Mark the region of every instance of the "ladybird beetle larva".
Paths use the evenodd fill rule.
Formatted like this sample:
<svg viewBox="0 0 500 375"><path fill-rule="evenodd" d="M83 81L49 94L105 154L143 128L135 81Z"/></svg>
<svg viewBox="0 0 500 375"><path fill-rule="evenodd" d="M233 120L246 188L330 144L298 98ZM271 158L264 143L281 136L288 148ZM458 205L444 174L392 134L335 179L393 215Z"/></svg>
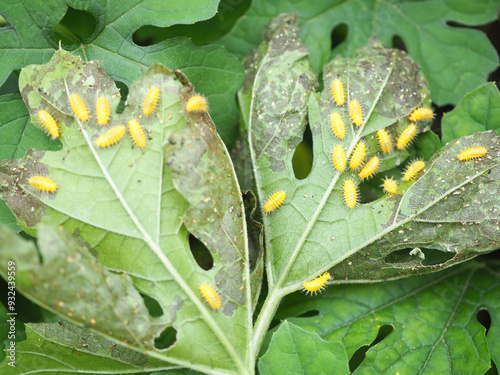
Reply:
<svg viewBox="0 0 500 375"><path fill-rule="evenodd" d="M339 139L343 140L345 137L345 125L343 120L340 114L336 112L334 112L330 114L331 126L332 131Z"/></svg>
<svg viewBox="0 0 500 375"><path fill-rule="evenodd" d="M263 209L265 213L269 213L275 210L276 209L284 202L286 195L285 191L279 191L273 194L272 194L266 202L263 207Z"/></svg>
<svg viewBox="0 0 500 375"><path fill-rule="evenodd" d="M206 113L208 110L208 104L206 100L203 96L199 95L195 95L191 97L187 100L186 107L186 111L190 113Z"/></svg>
<svg viewBox="0 0 500 375"><path fill-rule="evenodd" d="M343 172L345 168L346 162L346 158L344 150L342 146L337 144L334 148L332 156L332 161L335 167L339 172Z"/></svg>
<svg viewBox="0 0 500 375"><path fill-rule="evenodd" d="M416 121L422 121L432 119L434 115L432 109L424 107L420 107L413 110L409 117L409 120L413 122Z"/></svg>
<svg viewBox="0 0 500 375"><path fill-rule="evenodd" d="M389 153L391 152L393 147L391 138L388 132L384 129L381 129L377 131L377 139L378 139L381 150L385 153Z"/></svg>
<svg viewBox="0 0 500 375"><path fill-rule="evenodd" d="M160 91L159 87L155 86L152 86L149 90L144 99L142 108L145 116L150 116L155 110L160 98Z"/></svg>
<svg viewBox="0 0 500 375"><path fill-rule="evenodd" d="M102 126L108 123L111 112L109 100L104 96L99 96L96 102L96 116L98 124Z"/></svg>
<svg viewBox="0 0 500 375"><path fill-rule="evenodd" d="M425 166L425 162L421 161L422 160L418 160L409 165L403 177L404 181L408 182L414 178L419 172L423 170Z"/></svg>
<svg viewBox="0 0 500 375"><path fill-rule="evenodd" d="M345 95L344 86L341 80L337 78L332 81L331 88L331 92L333 97L335 101L338 106L342 106L345 102Z"/></svg>
<svg viewBox="0 0 500 375"><path fill-rule="evenodd" d="M377 156L373 156L366 164L359 173L359 177L362 179L368 178L374 174L378 168L380 160Z"/></svg>
<svg viewBox="0 0 500 375"><path fill-rule="evenodd" d="M350 162L349 163L349 167L351 170L355 170L359 168L363 162L365 157L366 149L366 145L364 141L360 141L355 147L351 156Z"/></svg>
<svg viewBox="0 0 500 375"><path fill-rule="evenodd" d="M487 154L487 148L486 148L482 146L474 146L465 150L458 154L458 159L461 161L466 161L475 159L480 158Z"/></svg>
<svg viewBox="0 0 500 375"><path fill-rule="evenodd" d="M144 131L138 121L137 121L133 119L128 122L128 124L129 130L133 141L138 147L143 148L146 146L146 138L144 132Z"/></svg>
<svg viewBox="0 0 500 375"><path fill-rule="evenodd" d="M329 273L330 272L324 272L323 274L314 279L310 281L305 281L303 282L303 286L307 293L315 293L322 290L327 282L328 281L329 281L331 277Z"/></svg>
<svg viewBox="0 0 500 375"><path fill-rule="evenodd" d="M349 112L352 122L357 126L361 126L363 123L363 116L360 104L357 100L352 100L349 105Z"/></svg>
<svg viewBox="0 0 500 375"><path fill-rule="evenodd" d="M202 295L205 300L213 310L219 310L222 306L220 298L217 292L208 284L204 283L199 286L199 289Z"/></svg>
<svg viewBox="0 0 500 375"><path fill-rule="evenodd" d="M126 127L123 125L119 125L110 129L96 139L96 145L101 148L104 148L115 145L117 143L122 139L126 131Z"/></svg>
<svg viewBox="0 0 500 375"><path fill-rule="evenodd" d="M38 175L30 177L28 182L30 186L39 191L47 193L53 193L57 190L57 186L56 182L45 176L41 175Z"/></svg>
<svg viewBox="0 0 500 375"><path fill-rule="evenodd" d="M413 123L412 123L406 127L400 135L397 141L397 146L396 146L398 150L403 150L407 145L411 143L417 132L417 128L415 124Z"/></svg>
<svg viewBox="0 0 500 375"><path fill-rule="evenodd" d="M70 97L70 105L74 113L78 118L80 121L84 122L88 120L89 119L89 115L86 104L80 96L76 94L72 94Z"/></svg>
<svg viewBox="0 0 500 375"><path fill-rule="evenodd" d="M383 183L383 187L385 192L392 195L396 194L399 188L397 183L394 179L390 178L386 178Z"/></svg>
<svg viewBox="0 0 500 375"><path fill-rule="evenodd" d="M344 199L347 206L352 209L356 206L357 202L357 188L355 184L352 180L349 179L344 181L343 186Z"/></svg>
<svg viewBox="0 0 500 375"><path fill-rule="evenodd" d="M41 124L45 129L54 139L59 137L60 135L59 127L54 119L50 114L50 113L45 110L40 110L38 113L38 118Z"/></svg>

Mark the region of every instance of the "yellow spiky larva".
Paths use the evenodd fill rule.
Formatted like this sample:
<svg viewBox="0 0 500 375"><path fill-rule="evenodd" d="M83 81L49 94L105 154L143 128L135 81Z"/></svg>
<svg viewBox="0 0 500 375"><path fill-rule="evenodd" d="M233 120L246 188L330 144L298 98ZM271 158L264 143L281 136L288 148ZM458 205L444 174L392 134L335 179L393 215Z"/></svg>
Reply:
<svg viewBox="0 0 500 375"><path fill-rule="evenodd" d="M127 128L123 125L119 125L110 129L98 137L97 137L95 142L98 147L103 148L109 147L114 145L120 141L124 137Z"/></svg>
<svg viewBox="0 0 500 375"><path fill-rule="evenodd" d="M349 163L349 167L351 170L355 170L359 168L362 164L364 160L366 152L366 145L364 141L359 141L356 145L351 155L350 161Z"/></svg>
<svg viewBox="0 0 500 375"><path fill-rule="evenodd" d="M96 115L97 123L102 126L106 125L108 122L110 117L111 111L110 104L107 98L105 98L107 97L100 95L96 101L95 110L96 108Z"/></svg>
<svg viewBox="0 0 500 375"><path fill-rule="evenodd" d="M360 104L357 100L352 100L349 104L349 111L350 117L353 123L357 126L360 126L364 123L362 111Z"/></svg>
<svg viewBox="0 0 500 375"><path fill-rule="evenodd" d="M208 103L206 99L202 96L200 95L192 95L188 100L186 104L186 111L189 113L206 113L208 110Z"/></svg>
<svg viewBox="0 0 500 375"><path fill-rule="evenodd" d="M331 129L335 136L342 140L345 138L346 133L345 124L343 120L341 115L337 112L332 112L330 116L331 124Z"/></svg>
<svg viewBox="0 0 500 375"><path fill-rule="evenodd" d="M425 162L420 160L416 160L408 166L404 175L403 178L404 181L408 182L410 181L417 176L417 174L425 168Z"/></svg>
<svg viewBox="0 0 500 375"><path fill-rule="evenodd" d="M342 146L337 144L334 148L332 155L332 161L334 165L334 166L339 172L343 172L345 168L346 164L346 157L345 152Z"/></svg>
<svg viewBox="0 0 500 375"><path fill-rule="evenodd" d="M75 115L80 121L84 122L88 120L89 118L89 113L86 105L82 98L77 94L71 94L70 99L70 105Z"/></svg>
<svg viewBox="0 0 500 375"><path fill-rule="evenodd" d="M459 153L457 157L461 161L467 161L475 159L480 158L486 155L488 151L486 147L480 146L473 146Z"/></svg>
<svg viewBox="0 0 500 375"><path fill-rule="evenodd" d="M361 170L358 175L362 180L371 176L375 173L379 166L380 160L377 156L373 156L365 165Z"/></svg>
<svg viewBox="0 0 500 375"><path fill-rule="evenodd" d="M392 141L390 135L387 131L386 129L379 129L377 132L377 138L379 142L380 149L385 153L389 153L391 152L393 148Z"/></svg>
<svg viewBox="0 0 500 375"><path fill-rule="evenodd" d="M45 110L40 110L38 113L38 118L41 124L48 134L50 134L54 140L60 136L60 131L56 121L55 120L49 112Z"/></svg>
<svg viewBox="0 0 500 375"><path fill-rule="evenodd" d="M349 179L348 179L343 182L343 188L344 200L348 208L352 209L356 206L357 202L357 187L353 180Z"/></svg>
<svg viewBox="0 0 500 375"><path fill-rule="evenodd" d="M143 148L146 146L146 139L144 131L140 124L137 120L133 119L131 119L128 123L128 125L129 131L133 141L138 147Z"/></svg>
<svg viewBox="0 0 500 375"><path fill-rule="evenodd" d="M323 274L312 280L308 281L304 281L303 284L304 290L308 293L314 294L322 290L331 277L329 272L324 272Z"/></svg>
<svg viewBox="0 0 500 375"><path fill-rule="evenodd" d="M266 202L263 207L263 211L266 213L269 213L277 209L284 202L286 195L285 191L278 191L270 196Z"/></svg>
<svg viewBox="0 0 500 375"><path fill-rule="evenodd" d="M416 135L417 133L417 129L416 124L412 123L406 127L400 135L397 141L397 143L396 147L398 150L402 150L408 146L412 141Z"/></svg>
<svg viewBox="0 0 500 375"><path fill-rule="evenodd" d="M161 92L159 87L155 86L151 86L143 101L142 109L145 116L150 116L155 110L160 99L160 96Z"/></svg>
<svg viewBox="0 0 500 375"><path fill-rule="evenodd" d="M31 177L30 177L28 182L31 187L41 192L48 193L55 193L57 189L57 185L56 182L49 178L45 176L41 175L36 175Z"/></svg>
<svg viewBox="0 0 500 375"><path fill-rule="evenodd" d="M432 109L424 107L417 107L419 108L415 108L409 116L409 120L412 122L419 121L423 121L432 119L434 115Z"/></svg>
<svg viewBox="0 0 500 375"><path fill-rule="evenodd" d="M397 182L392 178L386 178L384 181L382 186L383 186L385 192L392 195L396 194L399 188Z"/></svg>
<svg viewBox="0 0 500 375"><path fill-rule="evenodd" d="M201 291L202 296L211 308L216 311L220 309L222 305L220 297L213 287L206 283L202 283L199 287L200 293Z"/></svg>
<svg viewBox="0 0 500 375"><path fill-rule="evenodd" d="M337 78L332 81L331 88L331 92L333 97L335 101L338 106L342 106L345 102L345 93L344 86L341 80Z"/></svg>

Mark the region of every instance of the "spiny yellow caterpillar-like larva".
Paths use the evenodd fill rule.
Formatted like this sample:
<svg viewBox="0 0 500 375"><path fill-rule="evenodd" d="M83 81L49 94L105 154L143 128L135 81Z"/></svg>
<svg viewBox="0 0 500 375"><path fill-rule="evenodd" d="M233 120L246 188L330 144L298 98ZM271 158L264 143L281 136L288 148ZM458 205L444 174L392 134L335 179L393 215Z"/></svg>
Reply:
<svg viewBox="0 0 500 375"><path fill-rule="evenodd" d="M206 113L208 110L208 105L207 101L203 96L199 95L195 95L191 97L187 100L186 107L186 111L189 113Z"/></svg>
<svg viewBox="0 0 500 375"><path fill-rule="evenodd" d="M346 158L344 150L342 146L337 144L334 148L332 156L332 161L335 167L339 172L343 172L345 168L346 164Z"/></svg>
<svg viewBox="0 0 500 375"><path fill-rule="evenodd" d="M348 179L344 181L343 186L344 199L347 206L351 209L352 209L356 206L357 202L357 187L354 182L350 179Z"/></svg>
<svg viewBox="0 0 500 375"><path fill-rule="evenodd" d="M144 131L139 122L134 119L133 119L128 122L129 131L131 135L133 141L138 147L143 148L146 146L146 139Z"/></svg>
<svg viewBox="0 0 500 375"><path fill-rule="evenodd" d="M142 107L143 113L146 116L150 116L155 110L160 99L160 92L161 94L160 88L156 86L152 86L149 90L144 99Z"/></svg>
<svg viewBox="0 0 500 375"><path fill-rule="evenodd" d="M416 124L412 123L406 127L400 135L397 141L397 146L396 146L398 150L402 150L408 146L412 141L417 133L417 129Z"/></svg>
<svg viewBox="0 0 500 375"><path fill-rule="evenodd" d="M371 176L375 173L379 166L380 161L378 157L377 156L373 156L365 165L362 169L358 174L361 179L363 179L367 178Z"/></svg>
<svg viewBox="0 0 500 375"><path fill-rule="evenodd" d="M322 290L327 282L328 281L329 281L331 277L329 273L330 272L324 272L323 274L314 279L310 281L305 281L303 282L303 286L307 293L315 293Z"/></svg>
<svg viewBox="0 0 500 375"><path fill-rule="evenodd" d="M482 146L474 146L465 150L458 154L458 159L461 161L466 161L483 157L487 154L487 148L486 148Z"/></svg>
<svg viewBox="0 0 500 375"><path fill-rule="evenodd" d="M79 120L83 122L87 121L89 118L89 113L86 105L82 98L77 94L72 94L70 97L70 105L74 113Z"/></svg>
<svg viewBox="0 0 500 375"><path fill-rule="evenodd" d="M349 166L350 170L355 170L359 168L363 162L365 157L366 151L366 145L364 141L359 141L361 142L358 142L354 149L350 159Z"/></svg>
<svg viewBox="0 0 500 375"><path fill-rule="evenodd" d="M379 129L377 132L377 138L379 142L380 148L384 153L389 153L392 151L393 147L391 138L388 132L384 129Z"/></svg>
<svg viewBox="0 0 500 375"><path fill-rule="evenodd" d="M391 178L386 178L383 183L383 187L385 192L392 195L396 194L399 188L397 183L395 180Z"/></svg>
<svg viewBox="0 0 500 375"><path fill-rule="evenodd" d="M30 186L39 191L47 193L53 193L57 190L57 186L56 182L45 176L41 175L37 175L30 177L28 181Z"/></svg>
<svg viewBox="0 0 500 375"><path fill-rule="evenodd" d="M346 132L345 128L345 124L340 114L336 112L332 112L330 116L331 124L331 129L335 136L342 140L345 138Z"/></svg>
<svg viewBox="0 0 500 375"><path fill-rule="evenodd" d="M204 283L199 286L199 289L203 297L210 307L215 311L220 309L222 305L221 300L218 294L214 289L213 287L208 284Z"/></svg>
<svg viewBox="0 0 500 375"><path fill-rule="evenodd" d="M101 148L104 148L112 146L119 142L124 136L127 128L123 125L119 125L110 129L96 139L96 145Z"/></svg>
<svg viewBox="0 0 500 375"><path fill-rule="evenodd" d="M341 80L337 78L332 81L331 88L331 92L333 97L335 101L338 106L342 106L345 102L345 95L344 86Z"/></svg>
<svg viewBox="0 0 500 375"><path fill-rule="evenodd" d="M263 211L266 213L269 213L273 211L279 207L284 202L286 195L285 191L278 191L270 196L269 198L266 202L263 207Z"/></svg>
<svg viewBox="0 0 500 375"><path fill-rule="evenodd" d="M363 123L363 116L360 104L357 100L352 100L349 105L349 111L350 117L353 123L357 126L361 126Z"/></svg>
<svg viewBox="0 0 500 375"><path fill-rule="evenodd" d="M423 121L432 119L434 115L432 109L424 107L420 107L413 110L413 111L409 116L409 120L412 122L419 121Z"/></svg>
<svg viewBox="0 0 500 375"><path fill-rule="evenodd" d="M423 170L425 166L425 162L421 161L422 160L418 160L409 165L403 177L404 181L408 182L414 178L419 172Z"/></svg>
<svg viewBox="0 0 500 375"><path fill-rule="evenodd" d="M107 124L109 120L111 112L109 100L104 96L99 96L96 102L96 115L97 123L102 126Z"/></svg>
<svg viewBox="0 0 500 375"><path fill-rule="evenodd" d="M51 135L54 139L59 137L60 135L60 131L58 126L56 122L52 116L51 117L50 113L45 110L40 110L38 113L38 118L42 126L43 126L47 133Z"/></svg>

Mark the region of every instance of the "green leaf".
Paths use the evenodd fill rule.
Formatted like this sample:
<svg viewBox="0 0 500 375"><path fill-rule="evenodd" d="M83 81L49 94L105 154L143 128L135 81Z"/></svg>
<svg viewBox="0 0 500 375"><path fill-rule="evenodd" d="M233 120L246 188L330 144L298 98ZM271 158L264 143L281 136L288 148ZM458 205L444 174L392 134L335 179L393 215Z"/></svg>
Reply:
<svg viewBox="0 0 500 375"><path fill-rule="evenodd" d="M490 365L490 356L497 364L500 359L499 344L499 327L500 279L497 272L499 263L490 261L487 265L483 262L473 262L435 274L419 276L382 284L330 286L323 294L305 300L299 292L286 298L281 305L276 318L288 317L289 321L329 342L342 341L350 358L359 349L370 345L366 357L353 374L399 373L408 375L421 373L444 374L484 374ZM491 316L491 325L487 334L485 329L478 321L477 313L483 309ZM382 328L391 332L379 342L375 341ZM289 318L313 312L317 312L311 316L300 318Z"/></svg>
<svg viewBox="0 0 500 375"><path fill-rule="evenodd" d="M464 96L455 109L445 114L442 120L442 139L443 143L447 143L455 139L481 131L492 130L496 130L500 135L500 93L495 84L491 82L481 86Z"/></svg>
<svg viewBox="0 0 500 375"><path fill-rule="evenodd" d="M343 346L341 343L323 341L317 334L308 332L300 328L289 322L284 321L273 335L269 348L265 355L260 359L258 367L261 375L274 374L319 374L332 374L333 368L335 374L349 374L347 362L347 355Z"/></svg>
<svg viewBox="0 0 500 375"><path fill-rule="evenodd" d="M88 247L97 253L99 261L106 269L130 275L136 288L160 306L162 327L169 326L174 330L175 342L167 351L130 344L130 348L151 357L203 372L215 374L246 374L251 351L247 351L252 320L253 298L257 297L255 277L249 269L244 210L240 193L227 151L215 132L215 128L208 114L189 114L184 111L186 98L194 89L181 72L173 72L158 64L151 67L142 78L132 84L124 112L117 115L118 95L115 85L105 74L101 64L94 61L86 63L64 51L58 51L47 65L23 68L20 81L21 89L34 123L39 110L45 109L58 119L61 131L62 150L53 152L32 152L13 169L6 162L3 170L8 171L9 190L3 196L12 196L11 207L21 223L31 220L27 229L33 231L41 221L61 225L65 231L85 241ZM209 172L202 180L198 175L174 177L164 162L166 145L173 131L185 128L187 123L195 127L186 133L197 147L189 157L190 163ZM147 134L147 145L141 151L127 134L117 145L106 148L96 147L95 139L109 128L127 123L132 119L138 120ZM206 244L213 261L209 270L201 269L189 248L188 229ZM34 174L44 174L59 184L55 194L40 193L28 186L28 178ZM105 129L96 123L94 107L99 95L107 96L112 106L110 123ZM73 115L68 98L74 93L80 95L90 112L90 120L83 122ZM211 285L219 294L222 307L217 311L212 311L202 297L198 287L204 283ZM160 98L155 112L150 116L144 116L142 109L143 100L153 85L160 89ZM173 187L180 181L188 185L179 188L187 200ZM89 323L75 314L73 320L81 325ZM55 309L58 314L65 315L65 311ZM114 324L108 319L101 324ZM95 315L104 314L96 308ZM33 201L26 204L26 196ZM204 131L197 135L198 127ZM179 168L189 168L187 163ZM226 238L218 236L223 231ZM109 338L118 339L112 333ZM189 150L178 150L187 154Z"/></svg>
<svg viewBox="0 0 500 375"><path fill-rule="evenodd" d="M236 24L231 33L221 40L228 50L241 57L259 44L262 28L274 17L283 12L297 12L300 30L299 35L311 54L311 65L317 72L333 56L351 56L356 49L366 44L372 36L377 36L387 46L392 46L394 35L401 37L408 51L422 68L423 73L429 82L433 101L441 105L449 103L457 103L464 94L477 86L478 82L486 81L488 74L498 67L498 55L485 34L477 30L449 26L449 21L473 26L495 21L500 1L483 0L471 2L467 0L458 0L450 2L437 2L403 1L381 2L370 0L336 0L318 2L278 0L273 2L272 7L267 0L255 0L246 14ZM342 25L347 25L348 31L344 41L331 51L331 35L333 30Z"/></svg>
<svg viewBox="0 0 500 375"><path fill-rule="evenodd" d="M174 38L149 47L142 47L133 43L132 34L148 19L148 24L164 27L179 23L188 24L211 17L217 9L218 0L199 0L179 3L169 2L127 0L123 1L102 1L96 2L80 2L72 1L68 4L73 8L89 12L97 21L96 29L89 38L67 48L72 49L86 61L95 60L102 60L106 70L112 79L129 85L147 70L149 66L158 62L172 69L182 69L195 85L198 91L208 97L213 117L224 140L230 144L234 141L237 117L237 110L234 97L241 84L243 73L240 63L224 49L218 46L195 47L187 38ZM0 5L0 13L8 21L8 27L0 29L0 44L2 63L0 70L0 80L2 84L12 71L30 64L39 64L47 62L60 42L54 39L53 31L63 17L67 9L66 1L51 1L49 5L42 2L35 3L24 1Z"/></svg>

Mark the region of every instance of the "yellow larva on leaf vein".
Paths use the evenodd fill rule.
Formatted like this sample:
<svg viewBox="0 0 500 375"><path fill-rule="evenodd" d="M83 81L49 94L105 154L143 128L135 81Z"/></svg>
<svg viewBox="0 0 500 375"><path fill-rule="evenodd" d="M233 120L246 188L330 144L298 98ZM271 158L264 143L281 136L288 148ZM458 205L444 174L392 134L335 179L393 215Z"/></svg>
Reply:
<svg viewBox="0 0 500 375"><path fill-rule="evenodd" d="M414 178L419 172L423 170L425 166L425 162L421 161L422 160L418 160L409 165L403 177L404 181L408 182Z"/></svg>
<svg viewBox="0 0 500 375"><path fill-rule="evenodd" d="M59 127L54 119L50 114L50 113L45 110L40 110L38 113L38 118L41 124L45 129L54 139L59 137L60 135Z"/></svg>
<svg viewBox="0 0 500 375"><path fill-rule="evenodd" d="M39 191L47 193L53 193L57 190L57 186L56 182L45 176L41 175L37 175L30 177L28 181L30 186Z"/></svg>
<svg viewBox="0 0 500 375"><path fill-rule="evenodd" d="M413 110L414 111L410 114L409 119L411 122L429 120L433 118L434 114L431 108L421 107Z"/></svg>
<svg viewBox="0 0 500 375"><path fill-rule="evenodd" d="M343 172L345 168L346 162L346 158L344 150L342 146L337 144L334 148L332 156L332 161L335 167L339 172Z"/></svg>
<svg viewBox="0 0 500 375"><path fill-rule="evenodd" d="M353 181L349 179L344 181L343 186L344 199L347 206L352 209L356 206L357 202L357 188Z"/></svg>
<svg viewBox="0 0 500 375"><path fill-rule="evenodd" d="M351 170L355 170L359 168L363 162L365 157L366 151L366 145L364 141L360 141L355 147L352 153L351 158L349 163L349 167Z"/></svg>
<svg viewBox="0 0 500 375"><path fill-rule="evenodd" d="M199 286L199 289L202 295L205 300L213 310L218 310L220 309L222 305L221 300L218 294L214 289L213 287L208 284L204 283Z"/></svg>
<svg viewBox="0 0 500 375"><path fill-rule="evenodd" d="M144 131L138 121L137 121L133 119L128 122L128 124L129 130L133 141L138 147L143 148L146 146L146 138L144 132Z"/></svg>
<svg viewBox="0 0 500 375"><path fill-rule="evenodd" d="M158 103L160 99L160 88L156 86L152 86L149 90L144 99L142 108L145 116L150 116L155 110Z"/></svg>
<svg viewBox="0 0 500 375"><path fill-rule="evenodd" d="M187 100L186 107L186 111L190 113L206 113L208 110L208 105L207 101L203 96L199 95L195 95L191 97Z"/></svg>
<svg viewBox="0 0 500 375"><path fill-rule="evenodd" d="M111 112L109 100L104 96L99 96L96 102L96 116L98 124L102 126L108 123Z"/></svg>
<svg viewBox="0 0 500 375"><path fill-rule="evenodd" d="M328 281L329 281L331 277L329 273L330 272L324 272L323 274L314 279L310 281L305 281L303 282L303 286L307 293L315 293L322 290L327 282Z"/></svg>
<svg viewBox="0 0 500 375"><path fill-rule="evenodd" d="M391 178L386 178L383 183L383 187L385 192L392 195L396 194L399 188L397 183L395 180Z"/></svg>
<svg viewBox="0 0 500 375"><path fill-rule="evenodd" d="M334 112L330 114L331 126L332 131L339 139L343 140L345 137L346 133L345 128L345 124L340 114L336 112Z"/></svg>
<svg viewBox="0 0 500 375"><path fill-rule="evenodd" d="M349 111L350 117L353 123L357 126L361 126L363 123L363 116L360 104L357 100L352 100L349 105Z"/></svg>
<svg viewBox="0 0 500 375"><path fill-rule="evenodd" d="M96 139L96 145L101 148L104 148L115 145L117 143L122 139L126 131L126 127L123 125L119 125L110 129Z"/></svg>
<svg viewBox="0 0 500 375"><path fill-rule="evenodd" d="M392 151L393 147L391 138L388 132L384 129L379 129L377 132L377 138L379 142L380 148L384 153L389 153Z"/></svg>
<svg viewBox="0 0 500 375"><path fill-rule="evenodd" d="M398 150L403 150L407 145L411 143L417 132L417 128L415 124L413 123L412 123L406 127L400 135L397 141L397 146L396 146Z"/></svg>
<svg viewBox="0 0 500 375"><path fill-rule="evenodd" d="M465 150L458 154L458 159L461 161L466 161L474 159L480 158L487 154L487 148L486 148L482 146L474 146Z"/></svg>
<svg viewBox="0 0 500 375"><path fill-rule="evenodd" d="M377 156L373 156L365 165L359 173L358 176L362 179L368 178L374 174L378 168L380 160Z"/></svg>
<svg viewBox="0 0 500 375"><path fill-rule="evenodd" d="M89 113L86 105L82 98L78 95L73 93L70 97L70 105L74 113L78 118L80 121L84 122L88 120L89 118Z"/></svg>
<svg viewBox="0 0 500 375"><path fill-rule="evenodd" d="M341 80L337 78L332 81L331 88L331 92L333 97L335 101L338 106L342 106L345 102L345 95L344 86Z"/></svg>
<svg viewBox="0 0 500 375"><path fill-rule="evenodd" d="M266 213L270 213L276 209L284 202L286 195L285 191L278 191L270 196L268 200L266 202L263 207L263 211Z"/></svg>

